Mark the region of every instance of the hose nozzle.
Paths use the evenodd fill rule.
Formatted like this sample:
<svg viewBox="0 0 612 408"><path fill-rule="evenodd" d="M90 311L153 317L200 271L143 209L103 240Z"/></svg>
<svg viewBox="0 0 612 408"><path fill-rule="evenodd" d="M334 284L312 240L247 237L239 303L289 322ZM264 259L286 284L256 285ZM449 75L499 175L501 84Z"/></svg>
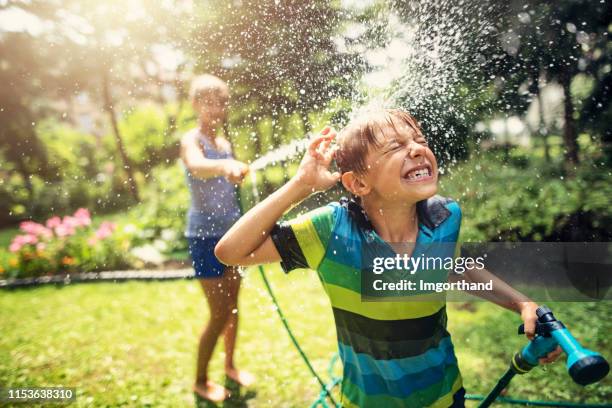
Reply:
<svg viewBox="0 0 612 408"><path fill-rule="evenodd" d="M577 341L561 321L557 320L550 309L545 306L540 306L536 312L538 318L536 325L536 337L518 353L514 357L512 364L517 373L521 374L538 365L538 360L560 346L567 355L567 368L570 375L575 382L583 386L594 383L604 378L609 372L609 363L598 353L585 348ZM519 333L524 333L524 328L522 324L519 328Z"/></svg>

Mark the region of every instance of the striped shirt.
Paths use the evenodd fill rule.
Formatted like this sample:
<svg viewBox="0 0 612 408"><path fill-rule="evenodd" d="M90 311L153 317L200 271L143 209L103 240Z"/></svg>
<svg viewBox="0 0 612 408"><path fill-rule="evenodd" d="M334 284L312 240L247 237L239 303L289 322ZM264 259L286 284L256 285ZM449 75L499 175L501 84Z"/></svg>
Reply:
<svg viewBox="0 0 612 408"><path fill-rule="evenodd" d="M363 254L373 247L378 251L386 246L388 252L380 256L393 256L394 252L376 233L364 210L355 202L344 199L312 211L288 222L278 224L272 229L271 237L282 259L281 265L285 273L297 268L315 269L331 302L335 321L340 356L343 363L342 404L347 407L439 407L462 406L462 381L450 336L446 329L447 318L444 294L417 292L407 301L390 301L362 302L361 287ZM460 227L461 212L457 202L438 196L417 203L419 228L414 256L420 244L443 242L456 243Z"/></svg>

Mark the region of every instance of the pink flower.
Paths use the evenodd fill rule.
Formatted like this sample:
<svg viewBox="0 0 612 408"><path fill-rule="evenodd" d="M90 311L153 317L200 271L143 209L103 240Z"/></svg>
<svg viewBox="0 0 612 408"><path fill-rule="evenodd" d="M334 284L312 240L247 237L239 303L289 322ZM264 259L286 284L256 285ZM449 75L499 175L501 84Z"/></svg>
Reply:
<svg viewBox="0 0 612 408"><path fill-rule="evenodd" d="M80 226L80 222L77 218L70 216L64 216L62 222L63 225L67 228L72 228L72 229L76 228Z"/></svg>
<svg viewBox="0 0 612 408"><path fill-rule="evenodd" d="M47 228L53 229L61 224L61 220L60 217L56 216L54 216L46 221L46 224Z"/></svg>
<svg viewBox="0 0 612 408"><path fill-rule="evenodd" d="M38 242L38 237L37 239L36 235L30 234L26 234L28 235L18 235L14 237L8 249L12 252L16 252L20 250L24 245L30 244L34 244Z"/></svg>
<svg viewBox="0 0 612 408"><path fill-rule="evenodd" d="M23 239L26 244L34 244L38 242L38 239L36 235L32 234L29 234L21 236L24 237Z"/></svg>
<svg viewBox="0 0 612 408"><path fill-rule="evenodd" d="M98 238L94 235L87 240L88 245L92 246L97 244L98 240Z"/></svg>
<svg viewBox="0 0 612 408"><path fill-rule="evenodd" d="M74 217L79 218L90 218L90 213L88 209L84 208L80 208L74 213Z"/></svg>
<svg viewBox="0 0 612 408"><path fill-rule="evenodd" d="M10 244L9 249L9 251L15 253L13 252L17 252L22 248L22 244L17 242L14 242L14 241Z"/></svg>
<svg viewBox="0 0 612 408"><path fill-rule="evenodd" d="M32 234L36 234L40 227L44 228L42 225L32 221L25 221L21 223L20 224L20 229L24 232Z"/></svg>
<svg viewBox="0 0 612 408"><path fill-rule="evenodd" d="M29 234L35 235L44 238L50 238L52 235L52 231L47 228L43 225L35 222L29 221L25 221L20 224L20 229L25 232Z"/></svg>
<svg viewBox="0 0 612 408"><path fill-rule="evenodd" d="M80 226L89 226L91 223L91 218L90 213L87 209L83 208L79 208L74 214L74 217L77 221Z"/></svg>
<svg viewBox="0 0 612 408"><path fill-rule="evenodd" d="M106 221L104 221L95 233L95 237L100 240L102 240L110 236L113 232L116 227L114 223Z"/></svg>
<svg viewBox="0 0 612 408"><path fill-rule="evenodd" d="M55 227L55 234L59 237L63 237L70 236L75 234L75 228L71 226L64 223L63 223Z"/></svg>
<svg viewBox="0 0 612 408"><path fill-rule="evenodd" d="M46 248L46 244L42 242L39 242L36 246L37 250L42 251L44 251Z"/></svg>

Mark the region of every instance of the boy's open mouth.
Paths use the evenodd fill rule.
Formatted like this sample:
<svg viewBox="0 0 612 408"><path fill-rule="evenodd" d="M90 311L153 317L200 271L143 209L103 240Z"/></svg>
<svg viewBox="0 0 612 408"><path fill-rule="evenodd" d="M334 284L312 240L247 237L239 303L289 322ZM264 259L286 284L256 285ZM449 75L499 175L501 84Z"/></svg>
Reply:
<svg viewBox="0 0 612 408"><path fill-rule="evenodd" d="M428 164L423 164L414 167L403 170L402 174L402 178L407 181L412 182L416 182L426 180L432 178L432 167Z"/></svg>

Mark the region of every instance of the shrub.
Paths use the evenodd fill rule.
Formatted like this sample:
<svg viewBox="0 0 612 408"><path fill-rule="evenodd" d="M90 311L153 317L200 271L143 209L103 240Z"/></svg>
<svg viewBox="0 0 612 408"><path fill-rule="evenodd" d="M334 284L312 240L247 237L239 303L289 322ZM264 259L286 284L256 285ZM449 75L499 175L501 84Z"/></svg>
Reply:
<svg viewBox="0 0 612 408"><path fill-rule="evenodd" d="M20 223L21 234L14 237L9 247L9 254L5 254L0 261L3 275L14 278L33 277L63 273L83 272L113 269L124 269L132 265L133 259L129 254L132 237L124 231L117 230L116 225L108 221L102 222L98 228L93 228L89 210L80 207L72 216L59 217L55 216L50 218L43 224L30 221Z"/></svg>
<svg viewBox="0 0 612 408"><path fill-rule="evenodd" d="M609 198L612 194L612 174L591 161L584 160L571 178L563 174L561 163L549 163L518 153L517 158L504 163L492 154L482 154L460 164L441 180L442 193L459 201L463 212L462 237L464 241L582 241L599 241L608 239L612 217L609 207Z"/></svg>
<svg viewBox="0 0 612 408"><path fill-rule="evenodd" d="M190 200L183 169L178 163L170 167L158 166L148 175L149 181L146 188L142 193L142 204L133 208L127 215L127 219L137 232L134 239L134 245L139 246L154 243L157 249L164 254L180 251L186 251L188 242L182 238L186 225L186 215Z"/></svg>

